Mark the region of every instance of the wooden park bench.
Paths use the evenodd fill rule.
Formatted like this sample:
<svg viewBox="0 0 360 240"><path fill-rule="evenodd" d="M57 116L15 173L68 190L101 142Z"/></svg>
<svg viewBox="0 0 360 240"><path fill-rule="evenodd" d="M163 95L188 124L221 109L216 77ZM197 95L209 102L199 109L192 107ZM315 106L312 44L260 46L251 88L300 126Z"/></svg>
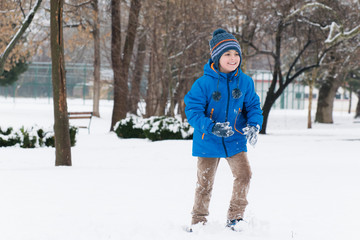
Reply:
<svg viewBox="0 0 360 240"><path fill-rule="evenodd" d="M71 119L89 119L89 123L88 126L78 126L76 127L82 128L86 128L88 129L88 133L90 133L90 129L91 121L93 114L93 112L68 112L68 118Z"/></svg>

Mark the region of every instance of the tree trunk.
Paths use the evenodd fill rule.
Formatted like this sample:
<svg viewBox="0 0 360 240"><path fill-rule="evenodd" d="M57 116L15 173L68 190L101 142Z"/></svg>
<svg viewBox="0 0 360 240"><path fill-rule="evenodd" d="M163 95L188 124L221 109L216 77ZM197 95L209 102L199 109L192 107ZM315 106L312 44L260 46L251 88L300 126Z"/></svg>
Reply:
<svg viewBox="0 0 360 240"><path fill-rule="evenodd" d="M148 79L147 89L146 96L146 113L145 115L148 119L148 117L153 116L156 110L156 104L155 91L154 86L155 72L154 67L155 69L154 51L152 50L150 54L149 61L149 71L147 79Z"/></svg>
<svg viewBox="0 0 360 240"><path fill-rule="evenodd" d="M93 30L94 44L94 76L93 97L93 115L97 117L100 117L99 107L100 97L101 82L100 81L100 67L101 63L100 48L100 21L99 17L98 0L93 0L92 5L94 12L94 26Z"/></svg>
<svg viewBox="0 0 360 240"><path fill-rule="evenodd" d="M121 14L120 7L120 1L112 0L111 3L111 17L112 23L111 30L112 28L111 45L111 59L112 67L114 75L114 105L113 109L111 126L110 130L113 131L113 128L116 123L119 116L118 110L121 104L121 83L120 85L121 76L120 78L121 72L121 29L120 12Z"/></svg>
<svg viewBox="0 0 360 240"><path fill-rule="evenodd" d="M267 125L270 112L273 104L275 103L276 99L275 95L268 92L266 96L266 99L262 109L263 113L263 122L262 129L260 133L262 134L266 134Z"/></svg>
<svg viewBox="0 0 360 240"><path fill-rule="evenodd" d="M167 0L166 12L165 23L165 32L164 43L165 63L165 77L163 78L165 83L166 83L167 88L166 88L165 107L167 103L168 98L169 100L169 107L168 116L174 117L174 110L175 100L173 95L174 89L172 76L171 71L171 63L169 59L168 58L170 55L170 51L169 47L170 37L169 24L171 16L170 13L170 4L169 0ZM165 111L164 109L164 113L165 115Z"/></svg>
<svg viewBox="0 0 360 240"><path fill-rule="evenodd" d="M11 51L12 51L16 44L21 38L27 29L30 25L34 17L36 12L40 6L42 1L43 0L37 0L37 1L34 6L26 17L22 24L22 25L12 39L5 49L3 53L0 54L0 76L3 74L6 61Z"/></svg>
<svg viewBox="0 0 360 240"><path fill-rule="evenodd" d="M336 95L336 93L340 85L333 76L333 74L329 74L331 75L327 77L326 83L321 86L319 90L319 95L316 114L315 121L321 123L333 123L333 115L332 117L334 99Z"/></svg>
<svg viewBox="0 0 360 240"><path fill-rule="evenodd" d="M313 97L312 99L313 93L313 82L314 81L310 80L309 85L309 97L308 114L308 119L307 128L310 129L312 128L312 119L311 115L312 111L312 101Z"/></svg>
<svg viewBox="0 0 360 240"><path fill-rule="evenodd" d="M165 115L167 105L169 89L169 82L163 74L161 74L161 85L160 83L161 88L159 89L160 91L160 95L159 104L158 108L156 112L156 116L161 116Z"/></svg>
<svg viewBox="0 0 360 240"><path fill-rule="evenodd" d="M273 105L278 97L282 94L283 90L280 84L283 81L281 71L281 35L283 30L282 23L278 23L277 31L275 39L275 54L274 63L275 61L274 67L273 78L268 90L262 110L263 110L263 123L262 130L259 132L262 134L266 134L267 125L268 119L272 105ZM278 90L276 92L276 86L278 80L280 86Z"/></svg>
<svg viewBox="0 0 360 240"><path fill-rule="evenodd" d="M352 102L352 92L353 92L351 87L350 86L349 93L349 103L348 114L351 114Z"/></svg>
<svg viewBox="0 0 360 240"><path fill-rule="evenodd" d="M156 16L154 16L154 26L152 34L153 38L152 41L150 54L149 59L149 68L147 89L146 98L146 117L154 116L158 108L159 103L158 99L159 99L158 93L160 92L159 89L159 84L156 83L156 81L159 77L158 76L158 72L156 68L157 64L156 65L157 47L157 34Z"/></svg>
<svg viewBox="0 0 360 240"><path fill-rule="evenodd" d="M318 68L314 68L312 71L312 75L310 80L309 78L309 98L308 115L308 129L311 129L312 127L312 116L311 118L312 110L312 106L313 94L313 90L317 75L318 71Z"/></svg>
<svg viewBox="0 0 360 240"><path fill-rule="evenodd" d="M357 105L356 110L355 118L360 118L360 90L358 90L357 93L358 101Z"/></svg>
<svg viewBox="0 0 360 240"><path fill-rule="evenodd" d="M131 92L129 97L130 101L130 107L129 111L134 114L137 114L138 104L140 100L140 86L142 78L143 73L146 54L146 49L147 37L145 31L144 31L139 41L138 47L138 51L136 59L134 74L131 85Z"/></svg>
<svg viewBox="0 0 360 240"><path fill-rule="evenodd" d="M54 108L54 122L55 141L56 159L55 166L72 166L71 157L71 147L69 129L68 111L67 110L65 65L64 58L63 24L63 0L51 0L51 14L50 18L51 32L51 47L52 69L53 100Z"/></svg>
<svg viewBox="0 0 360 240"><path fill-rule="evenodd" d="M114 102L112 118L111 127L112 131L114 126L119 120L126 118L127 108L127 102L129 89L128 88L128 77L130 61L133 53L133 49L135 40L138 22L138 18L141 6L141 0L132 0L130 8L128 25L126 38L124 45L123 57L121 61L121 65L113 65L113 69L116 68L120 68L120 74L115 81L115 70L114 73ZM120 2L116 5L119 5L114 13L116 18L120 18ZM112 29L116 28L120 31L120 20L117 20L112 27ZM112 8L115 4L113 5L114 0L112 0ZM113 34L112 38L116 36Z"/></svg>

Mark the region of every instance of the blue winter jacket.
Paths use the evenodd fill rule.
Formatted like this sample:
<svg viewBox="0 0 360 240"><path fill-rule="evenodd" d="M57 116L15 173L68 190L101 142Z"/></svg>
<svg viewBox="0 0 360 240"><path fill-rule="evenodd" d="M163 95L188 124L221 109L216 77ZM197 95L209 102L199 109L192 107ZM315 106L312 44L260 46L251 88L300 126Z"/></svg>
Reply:
<svg viewBox="0 0 360 240"><path fill-rule="evenodd" d="M186 105L185 112L190 125L194 128L193 143L193 156L216 158L223 158L232 156L240 152L247 151L246 143L247 141L245 134L244 136L242 130L248 124L254 126L258 125L262 127L263 118L259 98L255 91L253 80L248 76L242 72L240 68L228 74L222 73L215 67L211 60L204 66L204 75L195 81L191 89L187 94L184 99ZM230 122L230 125L235 133L231 136L226 138L216 136L211 133L215 122L226 122ZM215 91L221 92L221 99L217 99L212 96ZM240 94L233 96L233 90L237 88L240 89Z"/></svg>

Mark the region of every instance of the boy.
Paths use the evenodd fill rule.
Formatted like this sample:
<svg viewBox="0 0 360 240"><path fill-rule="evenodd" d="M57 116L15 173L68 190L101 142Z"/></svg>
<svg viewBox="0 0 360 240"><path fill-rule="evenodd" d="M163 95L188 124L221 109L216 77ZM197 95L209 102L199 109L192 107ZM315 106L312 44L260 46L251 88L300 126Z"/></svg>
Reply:
<svg viewBox="0 0 360 240"><path fill-rule="evenodd" d="M194 129L193 142L193 156L198 156L197 171L197 182L194 205L192 212L192 226L199 224L205 224L207 220L210 199L216 171L220 158L226 158L231 169L234 179L232 196L227 216L227 226L233 230L239 230L244 223L243 219L245 209L248 203L246 198L248 192L251 175L251 171L246 152L247 139L251 145L255 146L263 119L259 98L255 91L253 80L242 72L240 68L242 59L240 45L234 36L223 29L216 29L209 43L210 47L211 58L204 68L204 75L195 81L191 89L184 98L186 106L185 110L188 121Z"/></svg>

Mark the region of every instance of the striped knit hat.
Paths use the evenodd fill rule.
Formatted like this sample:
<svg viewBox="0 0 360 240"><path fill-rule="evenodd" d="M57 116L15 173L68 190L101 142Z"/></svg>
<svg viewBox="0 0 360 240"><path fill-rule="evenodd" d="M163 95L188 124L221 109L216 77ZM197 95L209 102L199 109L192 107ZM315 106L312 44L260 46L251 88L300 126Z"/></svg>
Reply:
<svg viewBox="0 0 360 240"><path fill-rule="evenodd" d="M232 49L238 52L240 57L240 62L239 66L240 66L242 61L240 44L239 43L234 36L226 31L226 30L219 28L213 32L213 38L209 41L211 58L217 68L219 68L219 61L222 55L227 51Z"/></svg>

